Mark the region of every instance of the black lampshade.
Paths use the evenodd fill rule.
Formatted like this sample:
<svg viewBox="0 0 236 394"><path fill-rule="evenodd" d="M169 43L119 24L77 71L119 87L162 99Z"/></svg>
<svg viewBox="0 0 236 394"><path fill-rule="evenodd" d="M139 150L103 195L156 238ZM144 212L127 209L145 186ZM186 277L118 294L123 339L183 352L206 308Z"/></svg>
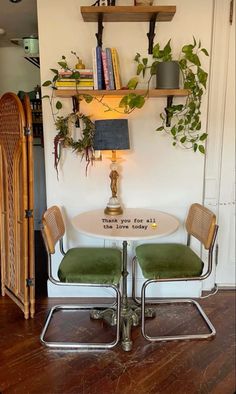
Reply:
<svg viewBox="0 0 236 394"><path fill-rule="evenodd" d="M102 120L96 120L95 123L94 150L124 150L130 148L129 139L128 123L127 119L106 119Z"/></svg>

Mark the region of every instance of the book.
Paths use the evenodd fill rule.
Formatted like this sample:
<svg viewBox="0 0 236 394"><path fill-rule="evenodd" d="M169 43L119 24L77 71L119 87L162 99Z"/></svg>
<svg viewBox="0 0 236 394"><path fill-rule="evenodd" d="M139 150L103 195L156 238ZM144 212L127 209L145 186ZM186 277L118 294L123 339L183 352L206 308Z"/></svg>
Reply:
<svg viewBox="0 0 236 394"><path fill-rule="evenodd" d="M57 86L57 90L73 90L71 91L76 90L92 90L95 88L92 86Z"/></svg>
<svg viewBox="0 0 236 394"><path fill-rule="evenodd" d="M97 46L96 49L96 57L97 71L98 89L99 90L101 90L105 88L105 84L103 71L102 58L101 51L102 51L101 47Z"/></svg>
<svg viewBox="0 0 236 394"><path fill-rule="evenodd" d="M93 80L93 78L81 78L77 79L69 78L61 78L57 81L62 82L77 82L75 81L82 82L92 82Z"/></svg>
<svg viewBox="0 0 236 394"><path fill-rule="evenodd" d="M93 81L73 81L67 80L69 81L56 81L55 86L94 86L94 85Z"/></svg>
<svg viewBox="0 0 236 394"><path fill-rule="evenodd" d="M107 48L105 49L106 53L107 63L109 79L109 86L110 90L115 90L114 73L113 69L112 60L111 49L109 48Z"/></svg>
<svg viewBox="0 0 236 394"><path fill-rule="evenodd" d="M110 90L109 77L108 69L107 58L106 51L104 50L101 51L102 61L103 69L105 85L106 90Z"/></svg>
<svg viewBox="0 0 236 394"><path fill-rule="evenodd" d="M97 64L96 51L96 47L92 48L92 55L93 69L94 85L94 89L98 90L98 86L97 69Z"/></svg>
<svg viewBox="0 0 236 394"><path fill-rule="evenodd" d="M115 87L117 90L121 89L121 82L119 66L119 61L118 54L116 48L111 48L112 61L113 69L114 73Z"/></svg>

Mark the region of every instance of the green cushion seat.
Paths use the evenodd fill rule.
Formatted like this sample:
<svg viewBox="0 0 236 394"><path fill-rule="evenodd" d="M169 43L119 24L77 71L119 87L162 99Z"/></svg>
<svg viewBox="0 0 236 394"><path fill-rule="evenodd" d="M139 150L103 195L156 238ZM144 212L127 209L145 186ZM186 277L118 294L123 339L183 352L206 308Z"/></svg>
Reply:
<svg viewBox="0 0 236 394"><path fill-rule="evenodd" d="M164 243L158 244L145 244L139 245L136 249L136 255L143 274L144 278L149 279L156 279L193 277L201 275L203 268L203 263L199 257L191 250L191 248L185 245L173 243L168 244Z"/></svg>
<svg viewBox="0 0 236 394"><path fill-rule="evenodd" d="M72 248L66 253L61 262L58 269L58 276L61 282L76 283L85 283L118 284L121 278L122 264L122 255L120 250L113 248L80 247L82 248Z"/></svg>

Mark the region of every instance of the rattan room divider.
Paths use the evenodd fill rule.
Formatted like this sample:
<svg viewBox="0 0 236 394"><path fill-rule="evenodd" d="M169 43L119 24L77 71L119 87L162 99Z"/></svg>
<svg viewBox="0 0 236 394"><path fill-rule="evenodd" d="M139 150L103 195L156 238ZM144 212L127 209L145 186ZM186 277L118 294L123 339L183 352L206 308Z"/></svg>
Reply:
<svg viewBox="0 0 236 394"><path fill-rule="evenodd" d="M7 294L22 310L26 319L34 316L35 308L34 267L34 230L33 211L34 207L33 184L33 151L32 118L29 97L25 96L23 105L18 97L13 93L5 93L0 100L0 186L1 190L0 199L0 241L1 283L2 295Z"/></svg>

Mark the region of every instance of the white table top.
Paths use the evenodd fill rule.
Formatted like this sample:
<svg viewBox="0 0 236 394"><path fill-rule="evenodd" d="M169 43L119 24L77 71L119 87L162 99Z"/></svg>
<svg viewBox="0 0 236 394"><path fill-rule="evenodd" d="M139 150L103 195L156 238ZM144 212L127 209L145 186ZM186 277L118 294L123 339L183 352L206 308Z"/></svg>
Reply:
<svg viewBox="0 0 236 394"><path fill-rule="evenodd" d="M104 213L103 209L88 211L75 216L72 220L74 227L80 232L89 236L93 236L105 239L128 240L150 239L152 238L161 237L169 235L177 230L179 226L179 222L177 218L167 213L152 209L138 208L126 208L122 215L113 216L107 215Z"/></svg>

